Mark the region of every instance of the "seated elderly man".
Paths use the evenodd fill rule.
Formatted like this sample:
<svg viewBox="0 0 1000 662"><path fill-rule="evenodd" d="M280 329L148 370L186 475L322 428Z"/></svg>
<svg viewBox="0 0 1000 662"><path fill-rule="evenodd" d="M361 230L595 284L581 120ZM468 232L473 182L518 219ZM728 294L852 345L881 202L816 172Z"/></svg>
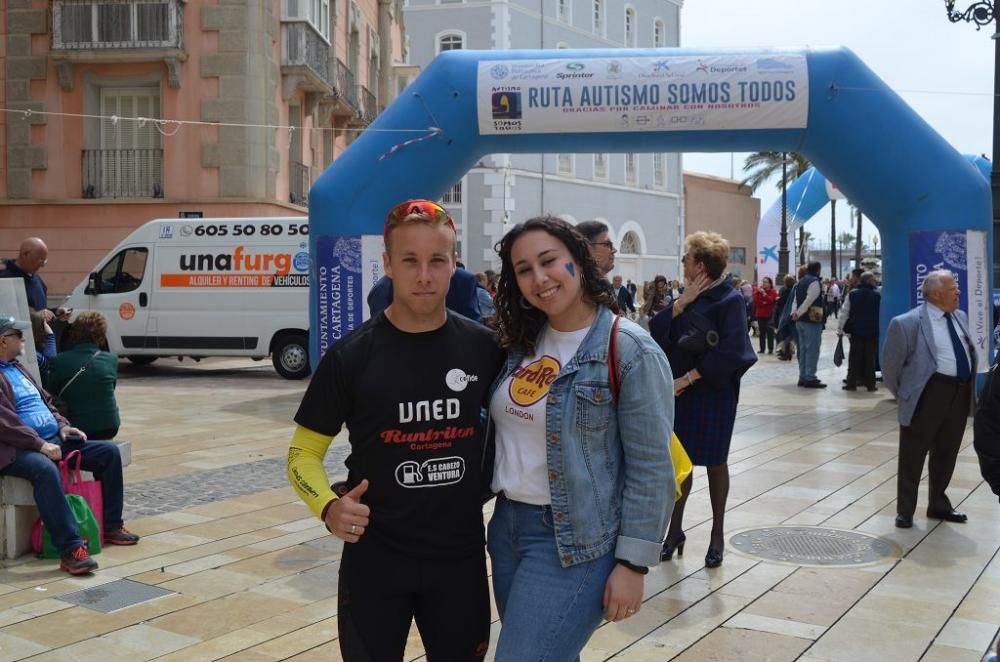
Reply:
<svg viewBox="0 0 1000 662"><path fill-rule="evenodd" d="M123 479L120 453L116 444L100 441L87 441L84 433L73 427L51 404L48 397L17 359L25 350L23 333L31 328L30 323L19 321L12 317L0 315L0 474L21 477L32 482L34 497L42 518L61 557L60 568L73 575L85 574L97 569L97 562L89 555L64 497L60 474L55 463L63 457L63 450L81 449L83 470L91 471L102 482L104 542L117 545L135 545L140 538L124 528L122 519L123 501Z"/></svg>

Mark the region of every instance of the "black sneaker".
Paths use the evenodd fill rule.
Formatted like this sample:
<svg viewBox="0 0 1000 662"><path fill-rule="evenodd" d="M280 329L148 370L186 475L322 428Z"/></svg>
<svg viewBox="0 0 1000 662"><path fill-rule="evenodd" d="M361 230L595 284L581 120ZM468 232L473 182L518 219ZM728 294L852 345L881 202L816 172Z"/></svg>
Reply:
<svg viewBox="0 0 1000 662"><path fill-rule="evenodd" d="M104 542L115 545L129 546L137 544L140 539L138 535L130 532L123 527L118 529L104 533Z"/></svg>
<svg viewBox="0 0 1000 662"><path fill-rule="evenodd" d="M818 389L822 389L827 388L826 384L818 380L810 381L799 384L805 388Z"/></svg>
<svg viewBox="0 0 1000 662"><path fill-rule="evenodd" d="M86 546L82 545L75 549L68 555L61 558L60 569L65 571L72 575L79 575L91 573L98 568L98 563L90 556Z"/></svg>

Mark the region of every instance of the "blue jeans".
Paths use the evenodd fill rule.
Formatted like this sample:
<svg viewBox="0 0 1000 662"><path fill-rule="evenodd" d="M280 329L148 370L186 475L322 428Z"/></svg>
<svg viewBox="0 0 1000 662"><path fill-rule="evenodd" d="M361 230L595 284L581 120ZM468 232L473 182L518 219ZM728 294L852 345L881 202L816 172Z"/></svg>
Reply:
<svg viewBox="0 0 1000 662"><path fill-rule="evenodd" d="M65 499L60 473L57 464L37 450L16 449L15 461L0 470L0 474L15 476L29 480L32 484L34 497L42 519L49 531L53 544L64 557L83 543ZM69 447L82 449L81 469L94 473L95 479L102 482L103 515L105 531L111 531L122 527L123 495L123 480L121 459L118 447L114 443L99 441L87 441L82 446L76 445ZM61 439L53 438L50 443L61 444Z"/></svg>
<svg viewBox="0 0 1000 662"><path fill-rule="evenodd" d="M800 381L809 382L817 380L816 373L820 350L822 324L815 322L807 322L800 320L795 323L798 337L798 347L799 377Z"/></svg>
<svg viewBox="0 0 1000 662"><path fill-rule="evenodd" d="M604 614L603 596L607 580L615 565L614 553L565 568L561 566L553 529L551 507L525 504L499 497L488 530L488 550L491 558L494 595L502 623L495 658L496 662L569 662L579 659L578 655L601 622Z"/></svg>

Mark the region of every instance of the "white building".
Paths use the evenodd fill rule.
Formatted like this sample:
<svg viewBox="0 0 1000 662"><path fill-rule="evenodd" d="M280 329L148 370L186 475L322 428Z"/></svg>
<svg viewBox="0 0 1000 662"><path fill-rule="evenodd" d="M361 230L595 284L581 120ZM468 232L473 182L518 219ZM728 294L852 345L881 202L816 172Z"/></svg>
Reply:
<svg viewBox="0 0 1000 662"><path fill-rule="evenodd" d="M460 228L461 258L473 272L500 266L493 247L511 224L544 214L558 215L573 223L594 219L607 223L618 252L614 273L639 283L661 273L675 279L680 275L679 261L683 211L680 155L672 153L606 154L493 154L477 163L444 199ZM408 62L424 68L440 51L455 49L479 50L644 47L676 47L679 43L681 0L426 0L408 0L405 5Z"/></svg>

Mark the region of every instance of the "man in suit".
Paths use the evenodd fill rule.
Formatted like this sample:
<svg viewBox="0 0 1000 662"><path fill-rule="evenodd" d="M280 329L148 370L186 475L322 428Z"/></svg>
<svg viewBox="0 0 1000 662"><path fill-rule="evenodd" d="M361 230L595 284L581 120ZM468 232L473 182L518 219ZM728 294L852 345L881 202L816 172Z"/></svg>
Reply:
<svg viewBox="0 0 1000 662"><path fill-rule="evenodd" d="M483 316L481 310L476 289L476 280L474 274L465 269L463 265L459 262L451 279L446 298L446 308L477 322L481 321ZM373 286L367 297L371 318L375 317L391 304L393 297L393 287L392 280L386 276L382 276Z"/></svg>
<svg viewBox="0 0 1000 662"><path fill-rule="evenodd" d="M613 289L617 299L619 308L622 314L628 313L635 313L636 311L632 294L627 287L623 285L621 276L614 276L612 282Z"/></svg>
<svg viewBox="0 0 1000 662"><path fill-rule="evenodd" d="M929 454L929 495L927 517L964 524L967 515L955 511L945 492L953 473L968 417L974 408L976 352L969 333L967 316L959 307L960 290L953 274L945 269L929 273L922 286L925 303L891 320L888 330L881 362L885 386L897 397L900 428L900 445L898 468L896 527L911 528L917 503L917 494L925 457Z"/></svg>

